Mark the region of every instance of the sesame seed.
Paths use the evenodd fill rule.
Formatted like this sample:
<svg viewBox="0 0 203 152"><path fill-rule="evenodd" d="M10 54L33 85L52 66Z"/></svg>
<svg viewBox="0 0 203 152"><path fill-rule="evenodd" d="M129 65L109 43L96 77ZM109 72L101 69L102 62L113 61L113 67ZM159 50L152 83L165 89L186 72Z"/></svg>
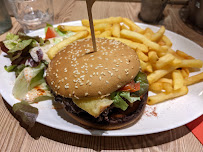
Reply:
<svg viewBox="0 0 203 152"><path fill-rule="evenodd" d="M86 83L87 85L89 82L89 80L87 80Z"/></svg>
<svg viewBox="0 0 203 152"><path fill-rule="evenodd" d="M65 86L66 89L69 88L69 84L68 82Z"/></svg>
<svg viewBox="0 0 203 152"><path fill-rule="evenodd" d="M75 95L73 96L77 99L78 99L80 98Z"/></svg>
<svg viewBox="0 0 203 152"><path fill-rule="evenodd" d="M64 72L67 72L67 68L64 68Z"/></svg>

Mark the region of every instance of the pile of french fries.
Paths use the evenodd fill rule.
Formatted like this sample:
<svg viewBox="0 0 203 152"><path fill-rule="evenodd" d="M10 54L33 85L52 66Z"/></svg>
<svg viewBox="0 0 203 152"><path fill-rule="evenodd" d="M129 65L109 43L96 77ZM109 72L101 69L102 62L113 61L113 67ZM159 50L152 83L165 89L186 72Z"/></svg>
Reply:
<svg viewBox="0 0 203 152"><path fill-rule="evenodd" d="M172 49L172 43L169 38L165 34L165 27L161 26L157 32L152 31L150 28L143 29L127 18L117 17L110 17L110 18L95 20L93 21L95 33L95 37L104 37L110 39L114 39L120 41L124 43L130 47L135 50L140 60L141 68L147 75L149 83L149 90L157 94L149 96L147 104L151 105L156 104L164 101L184 95L188 93L188 87L186 86L202 81L203 79L203 72L199 74L189 77L190 72L191 68L201 68L203 65L203 61L196 59L180 50L176 50L176 51ZM91 37L90 29L88 20L82 20L82 26L75 26L59 25L58 29L62 31L72 31L77 33L73 36L68 38L51 48L48 52L49 57L52 59L56 53L63 49L67 45L78 39Z"/></svg>

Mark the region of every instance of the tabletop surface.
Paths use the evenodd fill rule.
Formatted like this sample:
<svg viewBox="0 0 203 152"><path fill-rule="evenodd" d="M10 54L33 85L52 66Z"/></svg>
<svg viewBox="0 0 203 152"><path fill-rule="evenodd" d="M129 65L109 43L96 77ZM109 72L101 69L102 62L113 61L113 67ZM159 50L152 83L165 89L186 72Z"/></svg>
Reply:
<svg viewBox="0 0 203 152"><path fill-rule="evenodd" d="M185 152L192 152L190 151L198 152L203 151L202 145L188 129L185 125L178 128L160 133L139 136L121 137L108 137L90 136L82 135L66 132L48 127L38 123L30 130L26 129L21 125L13 112L11 107L0 97L0 151L23 151L21 152L36 151L44 152L46 151L53 152L58 151L62 152L65 151L152 151ZM93 7L93 18L97 19L102 18L106 18L112 16L118 16L127 17L136 22L142 22L137 17L141 7L140 3L132 2L119 2L97 1ZM183 23L179 16L179 9L184 6L178 5L167 5L164 11L164 18L157 26L164 25L168 31L170 30L190 39L203 47L203 36L192 29ZM59 23L83 19L87 18L86 1L72 0L59 0L61 1L54 0L55 23ZM15 18L12 18L13 27L9 32L15 33L22 30ZM0 36L0 41L4 40L6 33Z"/></svg>

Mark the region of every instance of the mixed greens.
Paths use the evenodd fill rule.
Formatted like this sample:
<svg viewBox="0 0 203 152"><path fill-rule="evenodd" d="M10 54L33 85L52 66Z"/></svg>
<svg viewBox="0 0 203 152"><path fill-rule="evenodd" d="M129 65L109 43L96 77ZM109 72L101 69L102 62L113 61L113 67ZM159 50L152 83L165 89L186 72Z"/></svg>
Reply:
<svg viewBox="0 0 203 152"><path fill-rule="evenodd" d="M15 98L21 101L20 103L14 104L13 109L15 113L21 117L21 118L27 125L32 126L37 118L38 113L38 109L34 108L30 104L49 99L53 97L46 82L44 77L47 66L50 61L46 53L51 47L61 41L65 38L70 36L74 34L73 32L65 32L67 33L62 32L56 28L49 24L48 23L45 29L45 34L46 38L44 39L38 36L32 37L20 32L17 34L8 33L5 40L0 43L0 47L2 51L6 53L5 57L9 58L11 62L11 65L5 65L4 68L7 72L15 72L16 78L12 92ZM50 32L55 33L52 36Z"/></svg>

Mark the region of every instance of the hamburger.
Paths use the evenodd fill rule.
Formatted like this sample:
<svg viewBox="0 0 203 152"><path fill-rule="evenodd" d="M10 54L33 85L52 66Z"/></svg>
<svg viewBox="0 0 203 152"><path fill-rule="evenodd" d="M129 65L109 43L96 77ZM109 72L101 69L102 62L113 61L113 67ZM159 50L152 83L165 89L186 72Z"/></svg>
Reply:
<svg viewBox="0 0 203 152"><path fill-rule="evenodd" d="M140 71L140 63L135 51L126 45L118 41L104 38L96 38L97 48L97 52L93 52L92 39L84 39L78 40L70 44L56 55L49 64L46 75L46 80L55 97L55 100L61 102L65 105L65 109L68 115L77 121L84 125L92 128L108 130L121 128L132 124L139 120L144 110L148 95L148 82L145 74Z"/></svg>

